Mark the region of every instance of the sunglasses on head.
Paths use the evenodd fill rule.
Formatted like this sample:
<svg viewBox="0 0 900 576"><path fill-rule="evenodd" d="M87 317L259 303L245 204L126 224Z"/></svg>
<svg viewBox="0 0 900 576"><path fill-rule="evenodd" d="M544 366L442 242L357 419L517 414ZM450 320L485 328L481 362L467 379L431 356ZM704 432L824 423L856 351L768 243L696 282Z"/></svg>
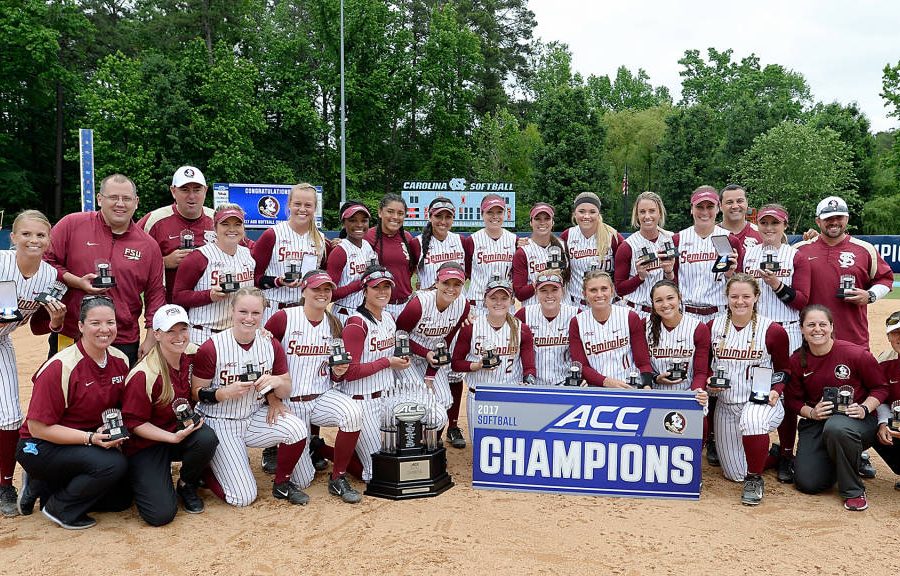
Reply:
<svg viewBox="0 0 900 576"><path fill-rule="evenodd" d="M386 280L393 281L393 278L390 272L386 270L379 270L373 272L365 277L363 281L366 284L372 284L377 282L381 280Z"/></svg>
<svg viewBox="0 0 900 576"><path fill-rule="evenodd" d="M550 282L554 282L560 284L562 283L561 279L558 275L554 274L540 274L537 278L537 283Z"/></svg>
<svg viewBox="0 0 900 576"><path fill-rule="evenodd" d="M900 323L900 311L891 314L886 320L886 326L889 327L894 326Z"/></svg>

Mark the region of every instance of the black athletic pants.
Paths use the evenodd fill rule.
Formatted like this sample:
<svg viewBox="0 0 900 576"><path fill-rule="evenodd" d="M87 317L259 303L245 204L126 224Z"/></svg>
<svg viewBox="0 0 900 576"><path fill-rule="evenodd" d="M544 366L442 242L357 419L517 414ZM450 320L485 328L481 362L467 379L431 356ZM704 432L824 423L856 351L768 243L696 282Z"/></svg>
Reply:
<svg viewBox="0 0 900 576"><path fill-rule="evenodd" d="M800 420L798 426L799 441L794 463L796 487L802 492L813 494L827 490L837 482L841 497L845 499L859 497L865 492L865 486L858 474L859 459L862 451L870 447L876 442L877 419L874 413L862 420L855 419L844 415L836 414L823 421L815 421L805 418Z"/></svg>

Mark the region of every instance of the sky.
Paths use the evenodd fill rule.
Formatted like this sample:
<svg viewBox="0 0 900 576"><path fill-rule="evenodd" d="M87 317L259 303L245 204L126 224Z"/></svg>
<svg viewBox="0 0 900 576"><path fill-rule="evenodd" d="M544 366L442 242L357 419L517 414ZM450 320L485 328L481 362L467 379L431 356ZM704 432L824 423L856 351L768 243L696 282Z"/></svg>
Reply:
<svg viewBox="0 0 900 576"><path fill-rule="evenodd" d="M584 76L607 75L614 79L617 68L622 65L633 71L642 68L649 74L652 85L667 85L676 103L680 99L681 85L679 60L687 49L698 49L704 58L709 47L722 51L732 48L734 62L753 53L759 57L761 66L779 64L803 75L811 89L814 101L848 103L856 101L870 121L873 132L900 128L900 119L886 116L890 110L879 95L882 89L882 70L886 64L896 65L900 58L900 2L893 0L818 1L798 0L740 2L697 0L674 1L633 0L626 2L610 2L602 0L529 0L529 7L537 17L535 36L545 42L559 41L567 44L573 56L573 68Z"/></svg>

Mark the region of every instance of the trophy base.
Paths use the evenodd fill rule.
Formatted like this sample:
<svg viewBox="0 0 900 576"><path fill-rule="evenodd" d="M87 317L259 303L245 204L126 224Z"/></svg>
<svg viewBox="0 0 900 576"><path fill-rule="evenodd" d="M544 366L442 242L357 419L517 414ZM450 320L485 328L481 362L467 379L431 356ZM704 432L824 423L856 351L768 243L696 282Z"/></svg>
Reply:
<svg viewBox="0 0 900 576"><path fill-rule="evenodd" d="M18 310L10 312L6 312L0 315L0 324L15 323L23 321L23 314Z"/></svg>
<svg viewBox="0 0 900 576"><path fill-rule="evenodd" d="M721 259L716 261L711 270L714 273L723 273L728 271L731 267L729 261L726 259L723 260Z"/></svg>
<svg viewBox="0 0 900 576"><path fill-rule="evenodd" d="M761 405L768 404L768 396L766 396L751 394L749 398L749 402Z"/></svg>
<svg viewBox="0 0 900 576"><path fill-rule="evenodd" d="M91 283L94 288L113 288L117 286L115 279L112 277L98 277L93 279Z"/></svg>
<svg viewBox="0 0 900 576"><path fill-rule="evenodd" d="M225 282L220 285L222 292L227 294L237 292L240 287L240 284L236 282Z"/></svg>
<svg viewBox="0 0 900 576"><path fill-rule="evenodd" d="M302 279L302 276L299 274L285 273L283 278L285 282L292 283L298 281Z"/></svg>
<svg viewBox="0 0 900 576"><path fill-rule="evenodd" d="M846 293L844 289L838 289L837 294L836 292L836 297L840 299L844 299L850 297L854 296L853 295L852 293Z"/></svg>
<svg viewBox="0 0 900 576"><path fill-rule="evenodd" d="M888 424L888 429L895 432L900 432L900 419L890 418L889 417Z"/></svg>
<svg viewBox="0 0 900 576"><path fill-rule="evenodd" d="M394 500L402 500L437 496L452 487L453 483L447 471L446 449L442 447L430 453L423 452L413 455L400 455L377 453L372 455L373 465L372 477L365 491L365 495Z"/></svg>
<svg viewBox="0 0 900 576"><path fill-rule="evenodd" d="M775 273L780 271L780 266L778 265L772 266L768 266L764 264L760 266L761 270Z"/></svg>

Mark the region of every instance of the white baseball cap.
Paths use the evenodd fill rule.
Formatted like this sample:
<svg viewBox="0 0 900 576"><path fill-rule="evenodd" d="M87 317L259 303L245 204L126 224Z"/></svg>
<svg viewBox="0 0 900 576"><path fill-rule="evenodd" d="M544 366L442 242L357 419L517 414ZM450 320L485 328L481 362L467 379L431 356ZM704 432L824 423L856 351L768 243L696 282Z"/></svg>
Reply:
<svg viewBox="0 0 900 576"><path fill-rule="evenodd" d="M894 311L886 320L886 334L889 334L895 331L900 330L900 311Z"/></svg>
<svg viewBox="0 0 900 576"><path fill-rule="evenodd" d="M188 183L198 183L203 186L207 186L205 178L202 172L198 168L190 166L182 166L174 173L172 181L172 186L178 188L183 186Z"/></svg>
<svg viewBox="0 0 900 576"><path fill-rule="evenodd" d="M179 323L184 323L189 324L189 320L186 310L180 306L172 304L168 304L159 308L153 316L153 329L156 330L168 331L174 326Z"/></svg>
<svg viewBox="0 0 900 576"><path fill-rule="evenodd" d="M847 204L842 198L835 196L829 196L819 202L816 209L816 215L818 218L825 219L835 216L845 216L849 217L849 212Z"/></svg>

